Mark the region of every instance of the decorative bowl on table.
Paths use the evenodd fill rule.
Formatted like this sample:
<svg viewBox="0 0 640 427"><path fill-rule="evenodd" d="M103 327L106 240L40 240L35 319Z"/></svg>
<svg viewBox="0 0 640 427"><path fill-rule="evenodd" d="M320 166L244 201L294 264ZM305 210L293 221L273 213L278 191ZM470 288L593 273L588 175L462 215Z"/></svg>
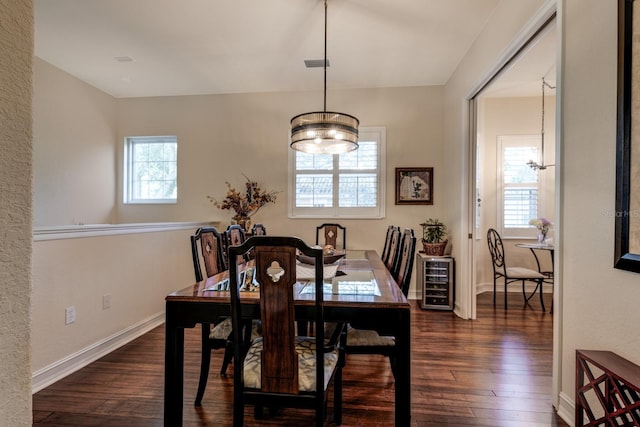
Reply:
<svg viewBox="0 0 640 427"><path fill-rule="evenodd" d="M323 258L324 264L332 264L344 257L347 254L344 252L337 252L337 251L330 255L325 254ZM298 254L296 259L302 263L313 265L314 263L314 258L302 254Z"/></svg>

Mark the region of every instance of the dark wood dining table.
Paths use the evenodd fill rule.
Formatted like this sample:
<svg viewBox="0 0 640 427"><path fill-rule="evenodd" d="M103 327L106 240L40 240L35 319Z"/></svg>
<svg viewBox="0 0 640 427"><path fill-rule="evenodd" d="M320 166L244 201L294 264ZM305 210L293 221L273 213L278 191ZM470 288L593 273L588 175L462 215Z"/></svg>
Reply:
<svg viewBox="0 0 640 427"><path fill-rule="evenodd" d="M347 322L357 321L359 327L366 325L382 334L394 336L397 362L395 381L395 426L409 426L411 415L410 305L375 250L358 251L347 251L346 256L339 261L335 280L325 280L324 306L326 321ZM211 290L229 274L225 272L172 293L166 297L166 321L164 407L164 426L182 426L183 411L184 363L184 328L192 328L201 323L214 323L222 316L230 316L230 298L228 290ZM294 293L296 316L302 320L312 317L314 293L309 291L314 284L301 279L295 286ZM244 308L250 317L259 318L259 292L243 292L241 298ZM372 277L370 284L365 281L366 277Z"/></svg>

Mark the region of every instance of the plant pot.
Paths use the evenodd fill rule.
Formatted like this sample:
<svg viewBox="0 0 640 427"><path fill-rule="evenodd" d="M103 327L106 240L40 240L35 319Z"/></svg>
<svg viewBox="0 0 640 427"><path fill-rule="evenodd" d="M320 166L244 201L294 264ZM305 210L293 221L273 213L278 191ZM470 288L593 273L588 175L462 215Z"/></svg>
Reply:
<svg viewBox="0 0 640 427"><path fill-rule="evenodd" d="M438 243L429 243L422 240L425 255L438 256L443 256L448 242L448 240Z"/></svg>

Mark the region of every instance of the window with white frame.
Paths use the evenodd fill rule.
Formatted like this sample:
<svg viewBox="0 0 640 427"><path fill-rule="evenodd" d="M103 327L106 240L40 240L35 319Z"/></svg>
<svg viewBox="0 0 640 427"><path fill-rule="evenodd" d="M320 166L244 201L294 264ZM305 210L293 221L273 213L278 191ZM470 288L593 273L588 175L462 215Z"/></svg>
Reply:
<svg viewBox="0 0 640 427"><path fill-rule="evenodd" d="M543 210L544 200L543 182L539 173L526 163L531 160L538 161L540 153L540 135L517 135L515 136L498 136L498 165L499 169L498 190L498 223L502 237L513 238L524 238L531 237L531 227L528 222L532 219L539 217Z"/></svg>
<svg viewBox="0 0 640 427"><path fill-rule="evenodd" d="M124 171L124 203L134 204L139 203L176 203L177 199L177 136L142 136L125 138Z"/></svg>
<svg viewBox="0 0 640 427"><path fill-rule="evenodd" d="M290 165L289 170L289 216L293 218L383 218L385 213L385 191L384 187L385 175L386 127L360 127L359 132L359 146L357 150L341 154L312 154L289 150Z"/></svg>

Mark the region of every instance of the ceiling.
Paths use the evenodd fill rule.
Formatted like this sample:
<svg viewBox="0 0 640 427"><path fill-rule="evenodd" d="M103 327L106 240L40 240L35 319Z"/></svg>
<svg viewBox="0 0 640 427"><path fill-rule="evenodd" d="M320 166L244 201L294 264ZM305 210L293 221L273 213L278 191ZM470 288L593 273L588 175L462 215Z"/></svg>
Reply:
<svg viewBox="0 0 640 427"><path fill-rule="evenodd" d="M323 41L324 7L320 0L35 0L35 54L40 58L114 97L138 97L205 94L321 90L323 82L322 68L305 68L304 59L323 59ZM330 0L328 7L328 56L330 64L327 74L327 89L424 86L445 84L482 30L499 0ZM536 80L536 95L540 86L541 68L546 72L552 66L547 59L534 59L535 71L527 66L529 77L513 77L508 85L516 86L515 80ZM550 60L555 64L555 48Z"/></svg>

